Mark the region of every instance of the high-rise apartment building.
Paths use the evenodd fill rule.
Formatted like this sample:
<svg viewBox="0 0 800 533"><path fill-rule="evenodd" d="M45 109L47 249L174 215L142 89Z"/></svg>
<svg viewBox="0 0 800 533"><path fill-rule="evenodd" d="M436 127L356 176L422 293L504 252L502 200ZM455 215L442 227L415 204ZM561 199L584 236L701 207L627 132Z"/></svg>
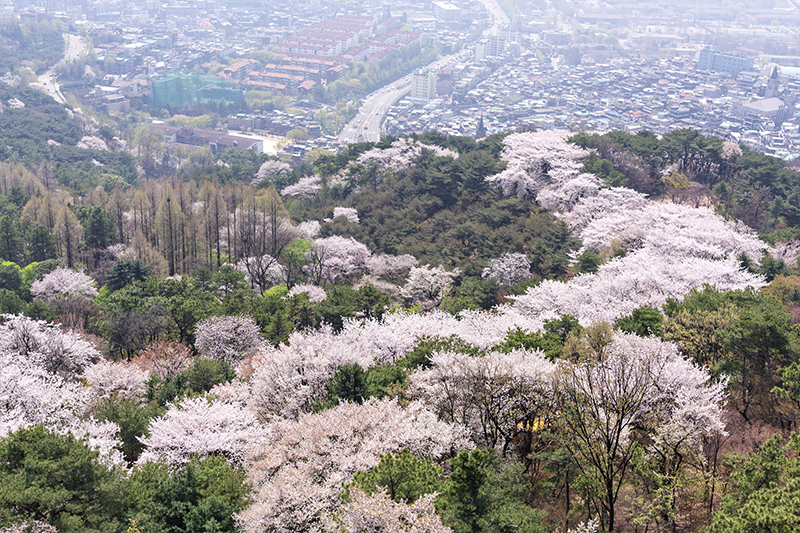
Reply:
<svg viewBox="0 0 800 533"><path fill-rule="evenodd" d="M418 70L413 73L412 79L411 98L432 99L437 96L437 73L432 70Z"/></svg>
<svg viewBox="0 0 800 533"><path fill-rule="evenodd" d="M726 72L734 76L738 75L740 72L751 70L753 66L753 59L731 54L725 54L707 48L700 51L698 55L698 62L697 69L702 70L721 72Z"/></svg>

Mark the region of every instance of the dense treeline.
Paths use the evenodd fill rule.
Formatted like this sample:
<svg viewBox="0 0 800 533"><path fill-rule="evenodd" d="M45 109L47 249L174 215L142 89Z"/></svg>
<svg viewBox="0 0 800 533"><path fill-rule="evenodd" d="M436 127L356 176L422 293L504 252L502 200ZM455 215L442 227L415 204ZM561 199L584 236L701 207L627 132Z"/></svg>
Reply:
<svg viewBox="0 0 800 533"><path fill-rule="evenodd" d="M790 166L782 159L757 152L711 136L704 136L693 130L683 129L667 133L660 137L647 130L632 134L616 131L601 135L577 134L572 140L580 146L594 150L597 155L586 162L586 171L595 172L610 184L629 187L648 194L663 195L676 202L714 206L725 215L741 220L753 228L766 233L789 226L796 227L800 222L800 172Z"/></svg>
<svg viewBox="0 0 800 533"><path fill-rule="evenodd" d="M3 52L0 56L0 75L26 65L34 72L38 73L53 65L63 56L65 45L63 35L66 31L64 24L58 19L52 18L43 20L39 17L20 20L14 17L5 17L0 23L0 46Z"/></svg>

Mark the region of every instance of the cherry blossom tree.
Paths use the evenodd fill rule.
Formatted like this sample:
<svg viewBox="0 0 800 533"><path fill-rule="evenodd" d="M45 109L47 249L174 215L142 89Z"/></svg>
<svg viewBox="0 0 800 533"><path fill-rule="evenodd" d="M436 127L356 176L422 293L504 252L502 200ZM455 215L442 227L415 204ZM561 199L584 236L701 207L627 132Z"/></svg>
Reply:
<svg viewBox="0 0 800 533"><path fill-rule="evenodd" d="M319 235L321 226L320 222L315 220L305 221L301 223L297 226L297 230L298 236L307 239L316 239Z"/></svg>
<svg viewBox="0 0 800 533"><path fill-rule="evenodd" d="M429 308L437 307L447 294L452 286L453 279L460 274L460 269L455 269L449 272L445 270L443 266L433 267L426 265L421 267L411 267L410 272L405 285L402 290L402 295L406 298L410 300L422 303Z"/></svg>
<svg viewBox="0 0 800 533"><path fill-rule="evenodd" d="M492 352L482 357L475 357L462 353L439 353L432 356L430 369L419 370L411 376L410 394L433 408L442 420L470 428L473 440L482 447L499 448L506 453L513 440L523 429L524 425L536 419L547 421L553 414L552 386L551 381L556 368L554 364L546 360L541 352L515 350L509 353Z"/></svg>
<svg viewBox="0 0 800 533"><path fill-rule="evenodd" d="M600 181L594 174L582 173L572 178L567 179L562 182L541 189L536 196L536 201L541 207L551 210L557 210L563 212L569 212L577 202L586 197L590 197L596 194L600 188Z"/></svg>
<svg viewBox="0 0 800 533"><path fill-rule="evenodd" d="M142 370L136 365L128 363L112 362L103 360L86 368L83 374L83 379L88 386L89 392L92 398L91 403L95 403L100 400L114 396L137 401L143 402L147 391L147 383L150 377L150 373Z"/></svg>
<svg viewBox="0 0 800 533"><path fill-rule="evenodd" d="M404 175L408 170L422 154L424 150L428 150L438 157L458 157L458 153L438 146L424 144L408 137L404 137L393 142L390 148L373 148L360 155L357 160L357 164L368 166L372 164L391 169L398 175Z"/></svg>
<svg viewBox="0 0 800 533"><path fill-rule="evenodd" d="M337 279L354 275L366 269L366 262L371 253L365 245L352 238L346 238L338 236L333 236L315 240L312 249L305 253L309 264L303 267L303 270L315 284L320 285L325 282L334 283Z"/></svg>
<svg viewBox="0 0 800 533"><path fill-rule="evenodd" d="M138 460L139 464L151 461L163 460L174 466L181 466L189 462L193 455L205 456L212 455L224 456L233 466L240 466L244 460L246 449L263 441L269 430L260 424L252 412L239 403L233 402L226 402L199 397L185 399L179 403L170 405L166 414L152 421L149 430L149 437L139 439L147 448Z"/></svg>
<svg viewBox="0 0 800 533"><path fill-rule="evenodd" d="M295 184L287 186L280 191L281 196L289 196L314 197L322 188L322 178L317 174L311 176L303 177Z"/></svg>
<svg viewBox="0 0 800 533"><path fill-rule="evenodd" d="M760 287L764 285L763 278L743 271L739 262L733 258L718 260L667 256L649 247L636 253L614 259L603 265L594 274L581 274L566 282L546 280L515 299L515 306L520 313L545 319L567 314L575 316L584 326L596 321L614 322L617 318L630 314L634 309L644 306L659 308L670 298L680 299L693 288L700 288L705 284L711 284L722 290L740 290L749 286Z"/></svg>
<svg viewBox="0 0 800 533"><path fill-rule="evenodd" d="M530 278L531 274L530 270L531 262L525 254L517 253L506 253L497 259L490 259L488 266L482 271L482 277L495 279L501 287L506 287Z"/></svg>
<svg viewBox="0 0 800 533"><path fill-rule="evenodd" d="M570 133L565 131L546 130L539 132L528 132L511 134L504 139L505 147L500 158L506 162L506 169L496 175L487 177L486 181L502 190L504 195L521 197L527 195L535 196L546 187L555 185L556 187L577 177L583 161L589 152L579 147L565 142ZM584 176L581 181L571 185L574 191L580 191L593 181L589 176ZM546 196L549 203L555 204L552 196ZM596 187L590 187L586 192L596 192Z"/></svg>
<svg viewBox="0 0 800 533"><path fill-rule="evenodd" d="M66 377L74 377L81 373L86 366L101 359L101 355L92 344L73 332L63 332L59 326L43 321L34 320L20 315L2 315L3 322L0 326L0 351L13 353L20 357L30 360L41 366L48 372L61 374Z"/></svg>
<svg viewBox="0 0 800 533"><path fill-rule="evenodd" d="M121 443L116 437L119 429L116 424L109 422L100 423L91 418L81 419L79 414L86 411L89 396L78 382L50 372L35 358L0 350L0 398L0 402L4 407L0 412L0 438L17 429L40 424L46 428L61 434L71 433L77 438L87 438L88 446L99 451L103 463L121 465L126 464L120 451Z"/></svg>
<svg viewBox="0 0 800 533"><path fill-rule="evenodd" d="M652 337L641 338L631 334L617 334L601 352L595 350L579 361L564 365L555 380L555 397L559 410L558 426L565 436L562 442L570 451L577 467L590 479L595 479L599 490L596 501L602 509L601 525L604 530L614 531L616 504L620 489L639 451L644 448L645 457L648 453L666 454L667 461L674 461L677 455L697 453L700 436L724 431L722 412L725 383L710 384L710 375L682 357L675 346Z"/></svg>
<svg viewBox="0 0 800 533"><path fill-rule="evenodd" d="M108 150L108 147L105 141L101 138L96 136L88 135L84 135L81 139L76 145L77 148L97 150Z"/></svg>
<svg viewBox="0 0 800 533"><path fill-rule="evenodd" d="M252 389L252 407L262 420L271 420L277 417L295 419L302 413L306 413L311 411L313 401L325 394L325 384L334 376L336 369L347 364L358 363L364 368L371 364L371 359L368 354L361 353L339 341L339 336L334 334L329 324L319 329L306 332L294 332L290 335L288 346L282 344L278 349L268 346L252 361L253 374L250 381Z"/></svg>
<svg viewBox="0 0 800 533"><path fill-rule="evenodd" d="M359 218L357 210L355 208L341 207L335 207L333 213L332 219L334 220L340 217L343 217L350 222L354 224L359 224Z"/></svg>
<svg viewBox="0 0 800 533"><path fill-rule="evenodd" d="M291 297L300 294L305 293L308 295L310 303L318 303L324 301L327 297L324 289L316 285L304 284L296 285L289 290L286 297Z"/></svg>
<svg viewBox="0 0 800 533"><path fill-rule="evenodd" d="M0 528L0 533L59 533L56 527L41 521L33 520L32 521L15 523L6 527Z"/></svg>
<svg viewBox="0 0 800 533"><path fill-rule="evenodd" d="M234 367L244 359L258 351L264 342L260 334L260 329L253 318L248 316L214 316L206 319L197 324L195 336L195 346L200 356L210 359L216 359L227 363Z"/></svg>
<svg viewBox="0 0 800 533"><path fill-rule="evenodd" d="M371 468L379 463L381 455L407 448L412 454L444 459L459 449L472 447L464 429L438 420L435 414L416 401L403 408L394 400L379 401L372 399L361 404L343 403L334 408L315 414L303 414L297 421L277 420L271 425L269 441L250 450L250 481L253 487L253 504L237 516L238 520L245 533L260 531L322 531L335 529L331 516L340 506L339 494L344 485L351 482L356 472Z"/></svg>
<svg viewBox="0 0 800 533"><path fill-rule="evenodd" d="M255 186L265 181L272 182L289 174L292 170L290 165L286 162L275 160L267 160L261 165L252 182Z"/></svg>
<svg viewBox="0 0 800 533"><path fill-rule="evenodd" d="M244 257L236 263L235 268L245 274L246 280L254 286L259 288L262 292L267 289L282 282L286 277L286 267L279 263L277 258L268 254L264 254L259 256Z"/></svg>
<svg viewBox="0 0 800 533"><path fill-rule="evenodd" d="M728 160L742 155L742 151L740 145L733 141L724 141L722 146L721 155L723 159Z"/></svg>
<svg viewBox="0 0 800 533"><path fill-rule="evenodd" d="M98 295L94 280L81 271L79 271L68 268L59 267L43 276L42 279L34 281L31 287L31 292L33 296L47 303L51 303L57 298L86 298L91 299Z"/></svg>
<svg viewBox="0 0 800 533"><path fill-rule="evenodd" d="M174 376L190 367L193 361L193 355L189 347L177 341L163 340L157 340L146 348L141 354L130 362L142 370L151 373L162 380L168 377Z"/></svg>
<svg viewBox="0 0 800 533"><path fill-rule="evenodd" d="M435 509L436 493L427 494L410 504L403 502L396 502L389 497L385 488L381 487L370 495L358 488L350 488L350 501L342 507L342 511L338 518L342 524L343 531L350 533L373 533L381 531L403 533L421 532L436 533L452 533L451 529L443 524Z"/></svg>
<svg viewBox="0 0 800 533"><path fill-rule="evenodd" d="M391 279L406 275L412 267L416 266L419 262L415 257L409 254L405 254L397 256L386 254L376 256L370 256L367 260L367 268L370 274L378 278Z"/></svg>

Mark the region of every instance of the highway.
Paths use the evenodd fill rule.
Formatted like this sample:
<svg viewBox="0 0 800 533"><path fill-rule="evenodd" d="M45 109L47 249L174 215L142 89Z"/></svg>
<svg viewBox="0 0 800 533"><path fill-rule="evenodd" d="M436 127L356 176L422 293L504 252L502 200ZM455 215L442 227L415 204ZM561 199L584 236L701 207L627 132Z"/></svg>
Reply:
<svg viewBox="0 0 800 533"><path fill-rule="evenodd" d="M59 103L66 103L66 100L60 89L55 71L57 67L75 60L83 53L87 52L88 44L81 37L69 34L64 34L65 42L65 49L64 58L46 72L38 76L39 81L47 90L50 95Z"/></svg>
<svg viewBox="0 0 800 533"><path fill-rule="evenodd" d="M339 141L343 143L366 142L374 142L379 140L381 124L390 108L400 99L410 93L411 87L412 75L409 74L370 94L364 99L357 115L344 127L339 136ZM454 65L472 55L471 51L461 51L461 52L440 58L424 68L439 69Z"/></svg>
<svg viewBox="0 0 800 533"><path fill-rule="evenodd" d="M408 74L402 78L370 94L363 99L362 104L357 115L346 124L339 135L339 143L374 142L379 141L381 134L381 125L390 108L403 97L410 93L411 89L412 75ZM481 0L489 14L492 25L483 32L483 36L497 35L502 28L510 22L508 15L504 12L496 0ZM472 50L463 50L458 53L442 57L425 67L434 70L448 67L464 61L472 56Z"/></svg>

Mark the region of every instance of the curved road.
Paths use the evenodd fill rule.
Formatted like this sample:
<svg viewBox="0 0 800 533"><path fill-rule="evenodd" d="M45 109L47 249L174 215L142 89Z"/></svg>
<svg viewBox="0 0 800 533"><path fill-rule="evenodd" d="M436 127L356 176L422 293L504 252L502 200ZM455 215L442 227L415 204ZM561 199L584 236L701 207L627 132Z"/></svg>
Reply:
<svg viewBox="0 0 800 533"><path fill-rule="evenodd" d="M412 74L408 74L402 78L370 94L364 99L357 115L346 124L340 133L338 139L340 143L375 142L380 139L380 128L385 117L391 107L411 91ZM483 31L484 36L496 35L501 28L510 23L509 17L502 9L496 0L481 0L488 12L492 26ZM472 50L462 50L461 52L440 58L430 64L426 68L438 69L454 65L457 61L462 61L472 55Z"/></svg>
<svg viewBox="0 0 800 533"><path fill-rule="evenodd" d="M59 66L75 60L88 49L88 44L79 36L68 34L64 34L65 42L65 49L64 56L59 62L44 73L38 76L39 82L44 85L50 95L59 103L66 103L65 96L61 93L59 85L56 80L57 76L54 71Z"/></svg>
<svg viewBox="0 0 800 533"><path fill-rule="evenodd" d="M368 95L363 101L358 113L343 129L338 136L341 143L368 142L374 142L379 140L382 121L391 107L404 96L410 93L412 78L412 74L408 74L402 78ZM440 58L430 64L426 68L440 69L464 59L472 53L461 51L461 52Z"/></svg>

